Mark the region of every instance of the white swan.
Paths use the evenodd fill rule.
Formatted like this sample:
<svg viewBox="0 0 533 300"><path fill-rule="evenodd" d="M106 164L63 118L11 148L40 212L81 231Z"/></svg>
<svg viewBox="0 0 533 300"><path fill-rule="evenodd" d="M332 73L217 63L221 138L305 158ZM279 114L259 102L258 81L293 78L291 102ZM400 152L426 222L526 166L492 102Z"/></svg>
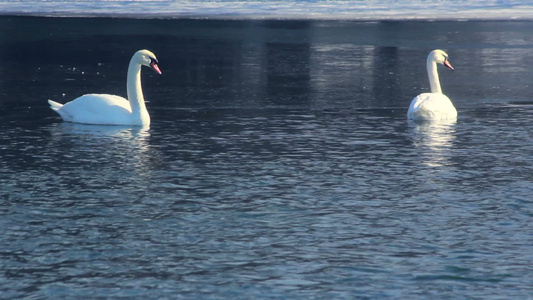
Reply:
<svg viewBox="0 0 533 300"><path fill-rule="evenodd" d="M137 125L148 126L150 123L150 117L146 107L142 91L140 74L142 65L150 67L158 73L161 74L156 57L153 53L147 50L138 50L132 57L129 64L127 76L127 93L128 99L118 96L106 94L87 94L77 98L63 105L52 100L48 100L50 107L60 115L64 121L74 123L108 125Z"/></svg>
<svg viewBox="0 0 533 300"><path fill-rule="evenodd" d="M411 103L407 113L407 118L411 120L452 120L457 118L457 111L453 104L447 96L442 93L437 68L437 63L442 64L452 70L455 70L450 63L447 54L441 50L434 50L427 56L427 69L429 81L430 83L431 93L423 93L414 98Z"/></svg>

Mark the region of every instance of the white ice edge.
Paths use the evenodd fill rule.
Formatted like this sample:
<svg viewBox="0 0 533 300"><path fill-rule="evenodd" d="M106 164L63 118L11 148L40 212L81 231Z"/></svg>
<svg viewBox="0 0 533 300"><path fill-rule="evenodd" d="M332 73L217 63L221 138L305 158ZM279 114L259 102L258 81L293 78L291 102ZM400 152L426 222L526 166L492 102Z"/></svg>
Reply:
<svg viewBox="0 0 533 300"><path fill-rule="evenodd" d="M436 2L417 0L406 1L400 4L396 1L368 1L319 0L310 2L304 1L276 1L272 0L258 1L164 1L144 0L126 1L122 0L102 1L0 1L0 15L76 16L83 16L87 17L98 16L152 18L195 18L218 19L300 19L313 20L317 19L360 20L533 20L533 4L521 4L524 1L507 1L520 4L500 4L492 0L460 1L464 5L451 5L447 2L443 1Z"/></svg>

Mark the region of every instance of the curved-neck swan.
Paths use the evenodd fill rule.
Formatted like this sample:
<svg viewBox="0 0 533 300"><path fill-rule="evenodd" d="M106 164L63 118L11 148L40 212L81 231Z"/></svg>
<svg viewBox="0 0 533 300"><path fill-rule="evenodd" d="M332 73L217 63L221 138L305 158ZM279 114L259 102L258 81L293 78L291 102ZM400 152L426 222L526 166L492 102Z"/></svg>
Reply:
<svg viewBox="0 0 533 300"><path fill-rule="evenodd" d="M442 93L437 70L437 64L442 64L444 65L453 71L454 69L450 63L447 54L441 50L434 50L429 53L426 63L429 81L430 83L431 93L423 93L414 98L411 103L407 113L408 120L453 120L457 118L457 111L449 98Z"/></svg>
<svg viewBox="0 0 533 300"><path fill-rule="evenodd" d="M60 115L64 121L74 123L108 125L136 125L149 126L150 122L150 117L146 107L142 91L141 82L141 66L148 66L158 73L161 74L156 57L153 53L147 50L138 50L132 57L129 64L127 75L127 93L128 99L119 96L106 94L87 94L77 98L63 105L48 99L49 106Z"/></svg>

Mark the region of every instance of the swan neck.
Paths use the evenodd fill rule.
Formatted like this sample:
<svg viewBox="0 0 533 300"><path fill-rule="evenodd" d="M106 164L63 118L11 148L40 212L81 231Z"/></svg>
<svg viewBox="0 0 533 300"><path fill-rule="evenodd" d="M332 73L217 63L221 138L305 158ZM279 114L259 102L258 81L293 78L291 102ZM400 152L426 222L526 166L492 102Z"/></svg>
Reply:
<svg viewBox="0 0 533 300"><path fill-rule="evenodd" d="M428 57L427 62L427 67L428 77L430 85L431 93L437 93L442 94L442 92L437 69L437 65L432 59Z"/></svg>
<svg viewBox="0 0 533 300"><path fill-rule="evenodd" d="M141 69L141 65L133 61L133 58L129 63L127 78L127 93L128 99L130 103L133 115L140 117L147 111L143 95L141 83L141 75L140 77Z"/></svg>

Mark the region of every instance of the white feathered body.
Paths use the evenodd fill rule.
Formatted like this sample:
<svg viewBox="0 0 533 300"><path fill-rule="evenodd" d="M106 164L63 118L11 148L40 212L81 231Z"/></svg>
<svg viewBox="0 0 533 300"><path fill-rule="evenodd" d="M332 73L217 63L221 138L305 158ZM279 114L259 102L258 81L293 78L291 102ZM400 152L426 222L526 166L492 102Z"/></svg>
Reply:
<svg viewBox="0 0 533 300"><path fill-rule="evenodd" d="M438 49L430 52L427 58L426 63L427 72L431 91L430 93L421 93L412 100L407 113L407 118L411 120L420 121L431 121L452 120L457 118L457 111L450 99L445 95L442 92L437 69L437 64L442 64L452 70L454 70L448 59L448 55L443 51Z"/></svg>
<svg viewBox="0 0 533 300"><path fill-rule="evenodd" d="M67 122L100 125L135 125L150 126L150 117L146 107L142 91L140 74L142 65L150 67L160 74L162 73L157 65L157 60L152 52L145 50L139 50L133 56L128 67L127 80L127 89L128 99L119 96L107 94L87 94L77 98L63 105L51 100L47 100L51 108L61 116L63 120Z"/></svg>
<svg viewBox="0 0 533 300"><path fill-rule="evenodd" d="M439 93L422 93L413 99L408 110L407 115L408 119L413 120L451 120L457 118L457 111L450 99L446 95Z"/></svg>
<svg viewBox="0 0 533 300"><path fill-rule="evenodd" d="M107 94L86 94L71 101L63 105L51 100L48 101L52 109L60 115L65 122L88 124L109 125L147 125L151 122L148 114L140 118L132 114L130 102L126 99L119 96Z"/></svg>

